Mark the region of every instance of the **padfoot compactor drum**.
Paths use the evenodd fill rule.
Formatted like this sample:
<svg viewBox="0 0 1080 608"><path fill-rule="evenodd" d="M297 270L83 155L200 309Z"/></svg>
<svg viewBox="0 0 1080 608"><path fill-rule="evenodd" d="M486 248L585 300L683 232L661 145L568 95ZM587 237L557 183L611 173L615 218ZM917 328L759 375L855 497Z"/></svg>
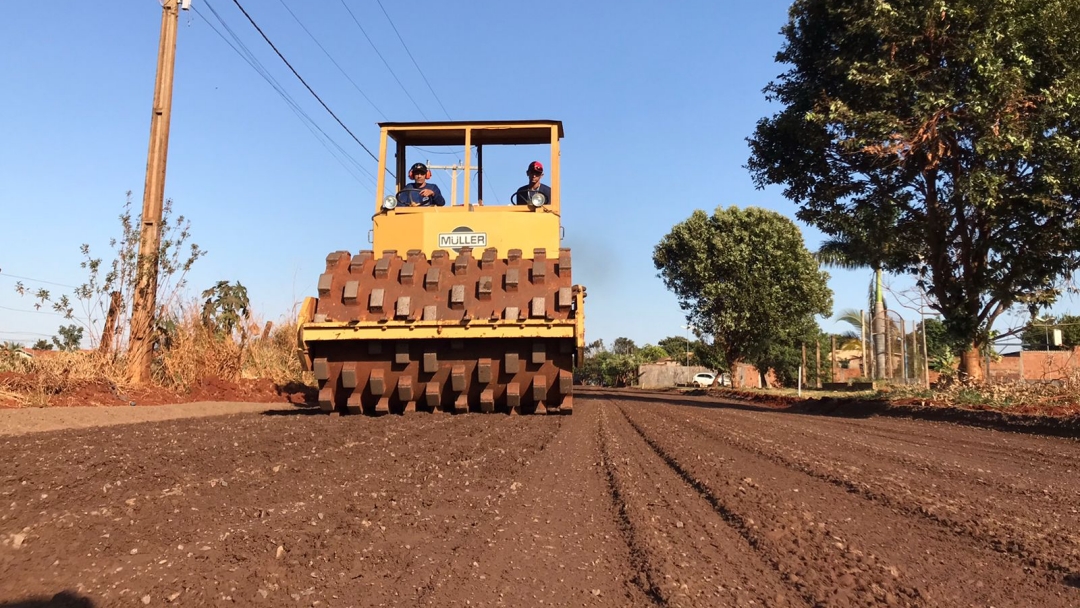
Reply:
<svg viewBox="0 0 1080 608"><path fill-rule="evenodd" d="M570 249L560 248L559 145L563 126L557 121L506 121L502 122L382 123L377 193L387 193L388 149L392 151L396 188L376 203L370 250L334 252L327 256L325 272L318 279L318 298L306 298L300 310L298 337L301 359L318 381L320 407L326 412L375 414L413 411L448 412L571 413L574 369L584 351L584 287L573 284ZM550 147L549 190L539 188L514 195L514 205L483 205L483 153L487 146L532 144ZM477 174L476 203L472 203L471 179L464 179L462 205L420 206L422 186L406 183L409 150L439 146L457 147L464 157L464 175ZM478 165L471 167L473 151Z"/></svg>

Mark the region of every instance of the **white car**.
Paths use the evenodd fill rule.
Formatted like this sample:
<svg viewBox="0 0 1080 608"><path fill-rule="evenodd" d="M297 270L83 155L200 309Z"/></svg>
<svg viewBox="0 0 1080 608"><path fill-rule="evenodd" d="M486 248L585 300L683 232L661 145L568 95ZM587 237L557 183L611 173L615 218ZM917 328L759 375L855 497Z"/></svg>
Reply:
<svg viewBox="0 0 1080 608"><path fill-rule="evenodd" d="M714 381L716 378L716 374L706 372L702 372L695 375L691 382L692 385L699 387L707 387L712 386ZM731 386L731 381L730 376L726 373L720 375L719 381L717 383L718 386Z"/></svg>
<svg viewBox="0 0 1080 608"><path fill-rule="evenodd" d="M693 378L692 384L699 387L708 387L712 385L715 379L715 374L704 372L696 374Z"/></svg>

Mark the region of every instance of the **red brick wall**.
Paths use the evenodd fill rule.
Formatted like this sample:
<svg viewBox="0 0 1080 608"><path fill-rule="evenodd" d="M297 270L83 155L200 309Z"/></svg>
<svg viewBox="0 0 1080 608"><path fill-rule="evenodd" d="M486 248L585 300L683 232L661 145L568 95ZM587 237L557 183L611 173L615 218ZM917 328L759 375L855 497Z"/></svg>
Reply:
<svg viewBox="0 0 1080 608"><path fill-rule="evenodd" d="M744 363L736 363L731 373L733 388L756 388L760 387L760 375L756 367L752 365ZM777 387L779 384L774 372L770 369L766 375L766 381L769 387Z"/></svg>
<svg viewBox="0 0 1080 608"><path fill-rule="evenodd" d="M1028 380L1048 380L1063 379L1080 369L1080 346L1070 351L1024 351L1018 356L1009 356L1003 357L998 361L990 361L990 374L992 379L1013 380L1020 379L1022 370L1022 378Z"/></svg>

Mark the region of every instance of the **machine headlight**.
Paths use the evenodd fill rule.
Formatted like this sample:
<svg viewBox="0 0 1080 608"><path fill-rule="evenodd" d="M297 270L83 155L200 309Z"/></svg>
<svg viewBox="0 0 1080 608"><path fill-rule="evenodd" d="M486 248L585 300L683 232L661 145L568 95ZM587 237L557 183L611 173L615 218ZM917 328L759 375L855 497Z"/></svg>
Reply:
<svg viewBox="0 0 1080 608"><path fill-rule="evenodd" d="M532 195L529 200L529 204L534 208L538 208L542 206L546 203L546 199L544 195L538 192Z"/></svg>
<svg viewBox="0 0 1080 608"><path fill-rule="evenodd" d="M397 207L398 202L396 196L392 195L385 196L382 206L383 210L391 210Z"/></svg>

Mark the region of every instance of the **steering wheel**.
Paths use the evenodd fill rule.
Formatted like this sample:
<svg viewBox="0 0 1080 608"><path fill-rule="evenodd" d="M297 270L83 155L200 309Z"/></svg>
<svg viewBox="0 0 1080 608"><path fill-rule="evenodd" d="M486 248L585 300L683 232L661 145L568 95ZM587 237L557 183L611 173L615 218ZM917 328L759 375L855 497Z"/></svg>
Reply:
<svg viewBox="0 0 1080 608"><path fill-rule="evenodd" d="M539 189L536 190L516 191L511 196L511 204L531 206L530 200L534 194L540 193ZM549 204L545 197L544 205Z"/></svg>
<svg viewBox="0 0 1080 608"><path fill-rule="evenodd" d="M415 203L416 207L422 205L422 195L420 194L421 190L414 188L403 188L395 194L399 206L411 206Z"/></svg>

